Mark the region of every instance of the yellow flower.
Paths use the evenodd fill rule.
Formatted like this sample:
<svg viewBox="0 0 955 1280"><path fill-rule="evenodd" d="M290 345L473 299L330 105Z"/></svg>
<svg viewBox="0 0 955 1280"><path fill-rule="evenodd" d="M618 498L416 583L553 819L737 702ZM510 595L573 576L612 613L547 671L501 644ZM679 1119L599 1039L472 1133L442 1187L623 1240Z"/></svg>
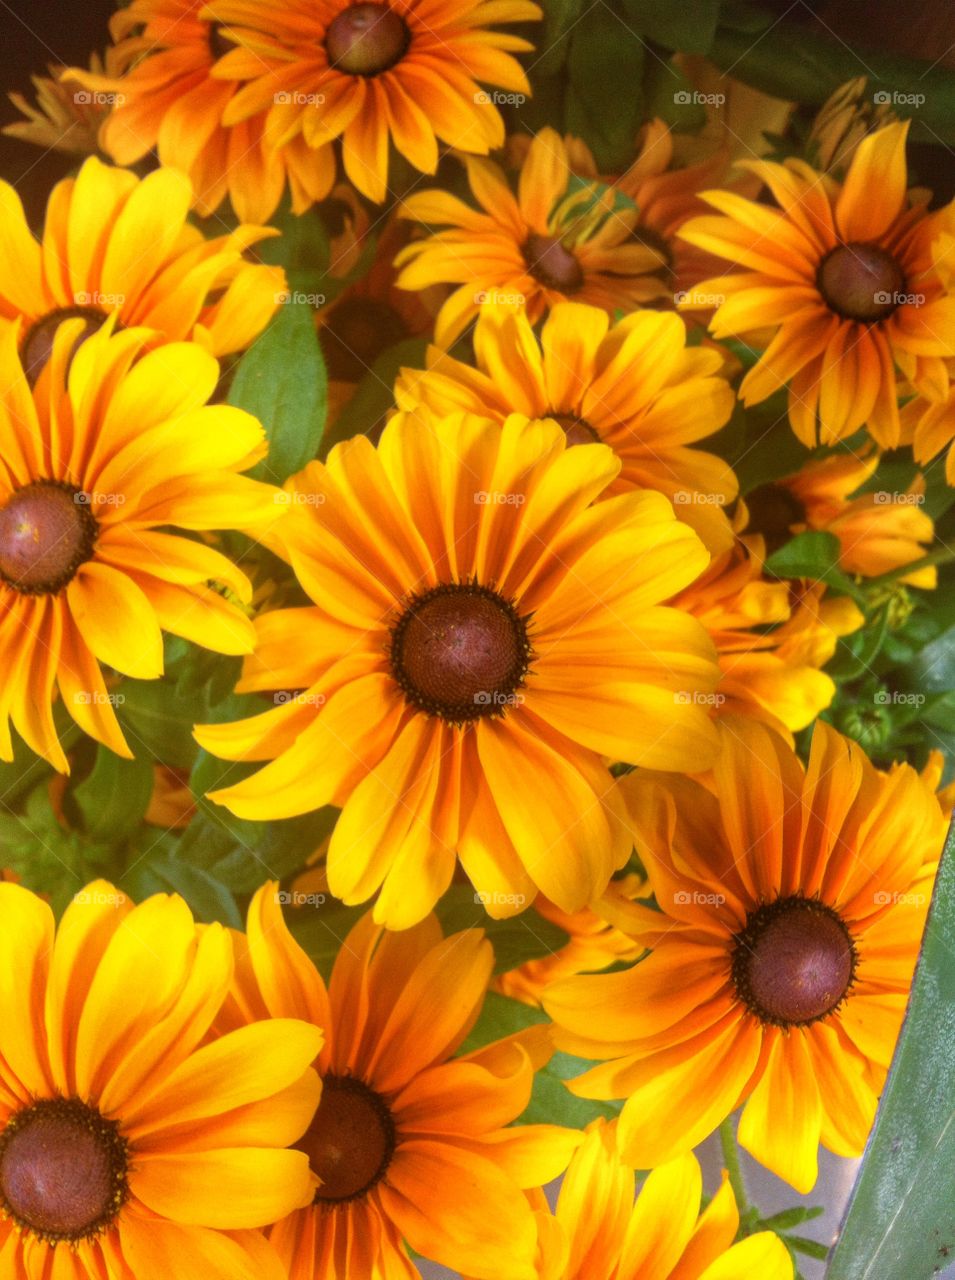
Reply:
<svg viewBox="0 0 955 1280"><path fill-rule="evenodd" d="M861 455L852 453L834 454L817 461L806 461L799 472L758 488L745 498L750 519L749 528L764 535L772 551L790 536L809 530L833 533L840 542L839 566L847 573L870 578L891 572L926 556L934 537L933 519L921 509L926 485L920 474L905 493L882 490L850 497L874 475L881 459L877 450ZM932 566L901 576L899 580L924 589L936 586L937 570Z"/></svg>
<svg viewBox="0 0 955 1280"><path fill-rule="evenodd" d="M205 11L204 0L134 0L113 15L109 27L116 43L108 75L97 75L72 67L64 78L116 100L100 131L100 146L120 165L132 165L155 149L162 165L180 170L189 176L198 213L210 216L228 195L241 222L265 223L276 210L288 177L294 211L300 213L327 195L334 181L335 163L330 147L309 148L297 139L280 153L266 145L264 113L228 127L223 120L238 86L218 75L223 59L235 46Z"/></svg>
<svg viewBox="0 0 955 1280"><path fill-rule="evenodd" d="M664 265L660 252L634 241L631 234L638 218L635 210L614 210L612 191L598 197L593 186L574 185L565 142L549 127L535 137L523 162L516 199L502 170L492 161L465 157L471 192L481 207L480 213L445 191L431 190L407 196L402 205L403 215L427 224L449 224L447 229L407 246L397 257L399 287L414 290L445 281L459 285L444 304L436 323L435 340L440 347L449 347L488 302L525 303L532 324L550 307L566 298L597 305L612 314L618 309L628 313L648 300L668 294L667 284L652 274Z"/></svg>
<svg viewBox="0 0 955 1280"><path fill-rule="evenodd" d="M282 1016L212 1038L212 1025L229 994L234 969L230 933L217 924L198 928L181 898L158 895L137 906L101 880L76 895L55 932L51 908L17 884L0 884L0 1016L3 1028L0 1065L0 1268L4 1276L53 1275L69 1280L167 1280L187 1260L190 1273L247 1280L280 1280L285 1274L258 1229L310 1202L315 1182L301 1151L284 1149L306 1130L321 1090L311 1064L322 1045L321 1032L306 1022Z"/></svg>
<svg viewBox="0 0 955 1280"><path fill-rule="evenodd" d="M60 64L48 64L49 77L32 75L30 79L36 92L35 107L21 93L8 93L9 99L26 119L3 126L0 132L38 146L73 154L88 155L97 152L99 128L113 105L110 97L76 89L61 82L61 74L68 69ZM90 69L94 75L114 74L118 69L115 49L106 50L105 60L95 53L91 54Z"/></svg>
<svg viewBox="0 0 955 1280"><path fill-rule="evenodd" d="M355 3L351 0L328 0L317 6L309 0L289 0L280 7L257 0L212 0L202 12L226 26L226 34L240 45L217 65L215 76L243 81L224 113L225 124L235 125L266 112L266 146L279 151L295 140L305 147L287 161L291 173L315 164L308 154L341 137L344 170L350 182L372 201L382 202L388 193L388 150L391 143L416 169L433 175L438 164L440 140L466 152L484 155L504 142L504 125L493 96L479 89L483 81L524 97L531 92L525 74L512 53L533 50L529 41L489 29L491 24L538 20L542 10L530 0L392 0Z"/></svg>
<svg viewBox="0 0 955 1280"><path fill-rule="evenodd" d="M712 646L698 622L662 604L703 569L709 555L660 493L634 491L591 505L619 474L620 460L603 444L568 447L556 423L512 416L503 424L463 414L438 419L423 411L391 420L376 450L364 436L348 440L300 473L280 538L311 606L265 612L256 623L258 645L238 687L245 691L301 690L294 698L240 723L200 726L196 736L210 752L228 758L272 761L250 778L211 795L243 818L286 817L330 804L343 806L327 852L330 890L351 904L365 901L380 889L375 919L398 929L422 919L449 885L458 858L495 915L515 914L541 890L565 911L576 911L601 892L630 851L613 805L607 757L670 770L705 767L717 745L709 715L686 691L712 689L717 673Z"/></svg>
<svg viewBox="0 0 955 1280"><path fill-rule="evenodd" d="M0 652L5 677L0 694L0 759L12 760L11 721L29 747L65 773L69 767L54 725L52 706L58 689L65 708L82 730L122 756L130 756L100 664L145 680L163 675L163 629L223 654L250 652L255 638L249 618L208 584L217 581L247 600L252 592L247 577L219 551L180 534L185 531L262 526L285 509L274 500L278 490L237 474L265 453L264 431L252 416L228 406L204 406L218 379L218 363L194 343L171 343L139 356L149 332L135 328L112 335L112 320L78 347L84 323L77 319L64 322L53 339L52 354L32 394L17 353L17 325L0 334Z"/></svg>
<svg viewBox="0 0 955 1280"><path fill-rule="evenodd" d="M806 143L806 151L815 167L824 171L841 171L849 165L859 145L866 136L894 122L897 118L887 102L889 95L872 94L867 77L863 75L851 79L837 88L818 111Z"/></svg>
<svg viewBox="0 0 955 1280"><path fill-rule="evenodd" d="M781 207L773 208L724 192L708 192L703 198L724 215L692 219L677 233L692 244L722 256L741 269L701 283L698 290L724 296L709 326L715 338L752 334L764 329L775 334L740 386L744 404L758 403L788 384L789 419L796 436L807 445L832 444L865 425L882 448L896 447L900 437L896 368L920 390L949 379L943 362L955 345L955 303L933 260L933 243L951 223L952 206L928 215L924 192L907 194L906 124L889 125L860 142L842 184L802 163L743 162L745 167L762 178Z"/></svg>
<svg viewBox="0 0 955 1280"><path fill-rule="evenodd" d="M715 455L691 447L726 424L736 397L721 372L722 360L716 349L686 348L684 326L678 317L649 310L633 313L614 326L602 308L561 301L552 308L538 340L525 310L489 304L481 309L474 335L476 369L452 358L436 347L429 350L427 372L403 369L394 391L399 408L411 409L420 403L439 416L463 410L504 421L514 411L533 419L551 417L564 428L570 445L598 440L611 446L623 465L607 496L637 487L659 490L677 505L678 516L697 531L713 552L729 549L734 535L722 508L737 496L737 482L731 468Z"/></svg>
<svg viewBox="0 0 955 1280"><path fill-rule="evenodd" d="M555 1213L538 1212L540 1249L539 1280L792 1280L793 1264L784 1243L770 1231L759 1232L735 1244L740 1216L732 1189L725 1179L705 1210L701 1212L702 1178L699 1163L691 1153L679 1157L648 1174L634 1201L635 1176L617 1150L616 1123L594 1125L573 1158L562 1183Z"/></svg>
<svg viewBox="0 0 955 1280"><path fill-rule="evenodd" d="M843 1156L858 1156L863 1148L903 1016L946 824L930 786L907 764L879 774L856 744L817 721L807 769L782 739L754 721L723 721L723 750L710 778L701 781L636 771L619 783L630 809L636 845L654 888L659 912L634 904L618 906L616 923L653 949L650 957L623 973L566 979L545 992L543 1005L555 1021L558 1048L604 1063L576 1080L571 1089L585 1097L627 1097L619 1123L623 1157L638 1167L656 1167L697 1145L743 1102L738 1140L756 1158L802 1193L816 1183L818 1143Z"/></svg>
<svg viewBox="0 0 955 1280"><path fill-rule="evenodd" d="M323 1085L320 1105L296 1149L306 1153L319 1182L313 1203L276 1224L269 1234L289 1280L351 1280L381 1276L417 1280L419 1275L404 1246L457 1270L466 1269L481 1280L534 1280L535 1220L523 1192L561 1174L580 1139L579 1132L546 1125L508 1127L529 1102L534 1072L553 1052L542 1026L460 1057L455 1055L482 1009L493 962L492 948L479 929L444 937L433 915L404 934L386 933L366 914L342 942L328 987L289 933L278 904L277 884L269 883L254 895L236 974L235 992L225 1025L238 1026L264 1018L300 1018L325 1029L325 1042L316 1064Z"/></svg>
<svg viewBox="0 0 955 1280"><path fill-rule="evenodd" d="M192 339L217 357L242 349L258 336L276 310L285 283L282 269L245 262L242 251L273 231L245 225L226 236L207 241L186 220L191 198L189 183L182 174L164 168L142 178L89 157L78 174L57 184L50 195L42 240L39 244L30 233L17 192L0 181L0 215L4 221L0 248L0 330L21 317L21 352L30 380L34 382L49 356L55 331L64 318L81 317L84 335L96 331L110 314L116 314L121 326L142 325L154 330L149 343Z"/></svg>

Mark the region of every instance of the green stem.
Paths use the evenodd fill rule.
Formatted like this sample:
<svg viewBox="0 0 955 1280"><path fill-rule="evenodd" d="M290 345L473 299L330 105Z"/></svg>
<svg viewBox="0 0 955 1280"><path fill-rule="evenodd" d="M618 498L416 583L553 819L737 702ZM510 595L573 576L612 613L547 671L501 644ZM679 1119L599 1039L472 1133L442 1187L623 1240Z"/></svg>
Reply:
<svg viewBox="0 0 955 1280"><path fill-rule="evenodd" d="M728 1116L719 1127L719 1132L724 1164L729 1176L729 1180L735 1196L740 1215L745 1214L749 1204L732 1117Z"/></svg>
<svg viewBox="0 0 955 1280"><path fill-rule="evenodd" d="M876 577L866 579L864 585L868 587L886 584L926 567L955 562L955 549L947 548L941 548L921 558Z"/></svg>

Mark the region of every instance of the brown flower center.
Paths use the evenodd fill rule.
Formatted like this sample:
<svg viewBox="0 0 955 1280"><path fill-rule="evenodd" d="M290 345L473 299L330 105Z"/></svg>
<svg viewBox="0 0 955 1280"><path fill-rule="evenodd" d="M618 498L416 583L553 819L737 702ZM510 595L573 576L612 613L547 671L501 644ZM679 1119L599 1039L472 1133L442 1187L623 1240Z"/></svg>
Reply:
<svg viewBox="0 0 955 1280"><path fill-rule="evenodd" d="M877 245L862 243L850 243L834 248L822 261L817 272L817 286L830 308L842 317L864 323L872 323L885 318L897 308L899 295L904 291L905 279L901 266L891 254Z"/></svg>
<svg viewBox="0 0 955 1280"><path fill-rule="evenodd" d="M88 495L67 484L51 480L40 480L16 490L0 510L0 579L24 594L51 594L57 592L71 580L79 566L92 556L98 529L97 522L90 510Z"/></svg>
<svg viewBox="0 0 955 1280"><path fill-rule="evenodd" d="M380 354L406 336L406 328L398 312L388 304L372 299L353 298L344 301L335 307L319 334L329 377L348 382L357 382L367 373Z"/></svg>
<svg viewBox="0 0 955 1280"><path fill-rule="evenodd" d="M773 483L768 483L759 486L745 496L745 501L749 516L747 531L761 534L765 538L767 555L771 555L790 539L792 526L805 522L806 514L804 505L786 486Z"/></svg>
<svg viewBox="0 0 955 1280"><path fill-rule="evenodd" d="M760 906L750 914L743 932L737 936L732 965L733 978L739 997L762 1022L783 1027L804 1025L826 1017L840 1005L852 984L857 961L856 950L846 925L835 911L819 901L795 896Z"/></svg>
<svg viewBox="0 0 955 1280"><path fill-rule="evenodd" d="M524 245L522 251L529 274L545 287L566 294L572 294L579 290L585 278L580 264L573 252L566 248L558 237L531 233Z"/></svg>
<svg viewBox="0 0 955 1280"><path fill-rule="evenodd" d="M567 446L599 442L600 438L597 432L588 421L571 414L551 414L550 417L561 426L565 433Z"/></svg>
<svg viewBox="0 0 955 1280"><path fill-rule="evenodd" d="M391 68L404 56L410 42L410 32L404 20L386 4L372 3L360 3L351 5L338 14L329 25L325 39L325 45L330 65L345 73L369 77L377 75Z"/></svg>
<svg viewBox="0 0 955 1280"><path fill-rule="evenodd" d="M392 670L408 701L418 709L457 724L492 715L501 716L516 700L516 692L523 684L532 657L525 623L511 603L491 589L467 582L441 585L412 600L392 629L390 655Z"/></svg>
<svg viewBox="0 0 955 1280"><path fill-rule="evenodd" d="M392 1114L384 1099L361 1081L350 1077L329 1075L324 1077L321 1101L309 1129L294 1146L308 1155L311 1167L321 1180L314 1202L332 1204L353 1200L366 1194L384 1177L395 1151L397 1136Z"/></svg>
<svg viewBox="0 0 955 1280"><path fill-rule="evenodd" d="M127 1199L127 1145L114 1122L104 1119L98 1111L77 1099L45 1099L14 1115L0 1137L0 1198L4 1212L22 1228L53 1244L93 1237L111 1224Z"/></svg>
<svg viewBox="0 0 955 1280"><path fill-rule="evenodd" d="M106 318L105 313L94 307L78 305L54 310L36 320L27 331L21 343L21 359L29 385L34 386L52 354L55 335L62 321L78 317L85 320L84 328L75 341L70 358L75 355L80 346L101 327Z"/></svg>
<svg viewBox="0 0 955 1280"><path fill-rule="evenodd" d="M226 38L223 34L222 24L217 23L211 23L208 35L210 54L213 62L217 61L238 47L234 42Z"/></svg>

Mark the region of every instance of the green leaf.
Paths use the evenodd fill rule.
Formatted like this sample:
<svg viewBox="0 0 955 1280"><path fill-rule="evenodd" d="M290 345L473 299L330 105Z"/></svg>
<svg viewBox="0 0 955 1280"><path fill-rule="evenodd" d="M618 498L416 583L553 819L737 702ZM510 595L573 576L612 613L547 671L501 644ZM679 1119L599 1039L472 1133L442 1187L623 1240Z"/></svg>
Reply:
<svg viewBox="0 0 955 1280"><path fill-rule="evenodd" d="M533 65L535 98L537 94L537 80L541 78L556 76L566 63L569 45L568 35L579 19L583 8L583 0L548 0L545 9L545 23L542 37L539 42L540 52Z"/></svg>
<svg viewBox="0 0 955 1280"><path fill-rule="evenodd" d="M925 646L904 669L905 686L925 693L955 690L955 625Z"/></svg>
<svg viewBox="0 0 955 1280"><path fill-rule="evenodd" d="M830 1250L826 1244L800 1236L786 1235L784 1238L786 1243L795 1251L804 1255L821 1260L825 1260Z"/></svg>
<svg viewBox="0 0 955 1280"><path fill-rule="evenodd" d="M324 979L328 982L336 958L349 932L367 910L367 906L347 907L329 895L326 901L316 902L310 906L286 911L286 920L293 935L315 964Z"/></svg>
<svg viewBox="0 0 955 1280"><path fill-rule="evenodd" d="M943 1262L945 1251L955 1249L955 969L955 825L949 831L903 1028L844 1222L827 1270L827 1280L873 1280L901 1276L927 1280Z"/></svg>
<svg viewBox="0 0 955 1280"><path fill-rule="evenodd" d="M600 172L608 172L624 168L632 159L634 140L643 118L642 90L644 47L634 36L626 18L603 2L590 10L571 32L567 70L569 83L565 104L565 127L571 133L586 139L593 152Z"/></svg>
<svg viewBox="0 0 955 1280"><path fill-rule="evenodd" d="M547 1023L549 1019L542 1009L521 1002L493 991L488 991L479 1018L462 1046L461 1053L469 1053L496 1041L518 1033L538 1024Z"/></svg>
<svg viewBox="0 0 955 1280"><path fill-rule="evenodd" d="M128 679L123 681L117 699L116 715L136 756L144 753L171 767L190 768L199 750L192 733L193 725L205 719L208 710L203 701L195 696L184 696L167 680L144 681Z"/></svg>
<svg viewBox="0 0 955 1280"><path fill-rule="evenodd" d="M367 434L384 423L390 411L395 407L393 385L402 366L420 368L424 366L427 347L426 339L406 339L382 353L359 383L355 392L342 410L324 442L323 455L335 444L357 435Z"/></svg>
<svg viewBox="0 0 955 1280"><path fill-rule="evenodd" d="M484 929L493 947L495 955L495 973L503 973L528 961L549 955L565 946L570 939L565 932L542 917L531 908L514 917L498 920L487 917L484 904L487 899L468 886L460 885L454 887L442 897L435 909L446 935L470 928L479 927Z"/></svg>
<svg viewBox="0 0 955 1280"><path fill-rule="evenodd" d="M153 766L148 759L124 760L100 744L92 772L69 793L85 834L92 839L116 845L131 836L140 826L152 795L154 779Z"/></svg>
<svg viewBox="0 0 955 1280"><path fill-rule="evenodd" d="M544 1123L557 1124L575 1128L584 1128L599 1116L610 1121L618 1116L623 1105L622 1101L603 1102L578 1097L570 1092L564 1083L580 1075L595 1064L586 1060L558 1052L554 1054L549 1063L535 1074L531 1099L520 1119L521 1123L529 1124Z"/></svg>
<svg viewBox="0 0 955 1280"><path fill-rule="evenodd" d="M218 922L237 929L243 928L243 919L233 896L225 886L206 871L180 859L166 849L135 864L120 881L120 887L138 902L156 892L176 892L186 901L196 919L204 923Z"/></svg>
<svg viewBox="0 0 955 1280"><path fill-rule="evenodd" d="M687 53L705 54L710 50L715 36L721 0L683 0L677 5L671 0L624 0L624 7L628 21L636 32L667 48Z"/></svg>
<svg viewBox="0 0 955 1280"><path fill-rule="evenodd" d="M866 597L839 568L840 542L834 534L822 532L806 532L797 535L766 560L766 567L770 573L782 578L806 578L824 582L836 593L850 596L862 605L866 605Z"/></svg>
<svg viewBox="0 0 955 1280"><path fill-rule="evenodd" d="M819 1216L825 1211L823 1206L794 1206L768 1217L759 1219L759 1228L777 1231L782 1231L794 1227Z"/></svg>
<svg viewBox="0 0 955 1280"><path fill-rule="evenodd" d="M229 403L253 414L264 426L269 442L269 454L249 472L255 478L281 484L317 455L322 439L327 411L327 377L315 327L313 307L292 293L266 330L246 353L236 369L229 392Z"/></svg>

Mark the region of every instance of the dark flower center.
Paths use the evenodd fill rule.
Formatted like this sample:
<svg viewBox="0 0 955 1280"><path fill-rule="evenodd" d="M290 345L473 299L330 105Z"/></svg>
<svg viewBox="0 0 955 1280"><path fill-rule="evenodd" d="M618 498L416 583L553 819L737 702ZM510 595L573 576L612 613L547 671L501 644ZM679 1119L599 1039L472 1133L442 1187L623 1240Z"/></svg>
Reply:
<svg viewBox="0 0 955 1280"><path fill-rule="evenodd" d="M522 251L529 274L543 286L567 294L573 294L582 286L584 279L583 271L576 256L564 246L558 237L531 233L524 245Z"/></svg>
<svg viewBox="0 0 955 1280"><path fill-rule="evenodd" d="M600 438L598 434L588 421L571 414L551 414L550 417L561 426L565 433L567 445L573 445L599 442Z"/></svg>
<svg viewBox="0 0 955 1280"><path fill-rule="evenodd" d="M377 75L391 68L404 56L410 42L410 32L404 20L386 4L372 3L360 3L351 5L336 16L326 31L325 45L330 65L345 73L369 77Z"/></svg>
<svg viewBox="0 0 955 1280"><path fill-rule="evenodd" d="M828 1016L840 1005L852 984L857 961L856 951L847 927L836 912L817 900L793 896L760 906L750 914L743 932L737 936L732 965L733 978L739 997L762 1022L783 1027L804 1025Z"/></svg>
<svg viewBox="0 0 955 1280"><path fill-rule="evenodd" d="M334 379L349 382L357 382L366 374L382 352L406 336L406 327L397 311L388 304L373 299L351 298L337 305L320 331L320 338L329 376Z"/></svg>
<svg viewBox="0 0 955 1280"><path fill-rule="evenodd" d="M75 1098L41 1100L12 1117L0 1138L0 1197L5 1216L11 1217L21 1228L52 1244L95 1236L111 1224L127 1199L127 1145L116 1124L105 1119L98 1111Z"/></svg>
<svg viewBox="0 0 955 1280"><path fill-rule="evenodd" d="M210 54L213 62L217 61L238 47L234 42L226 38L223 34L222 25L218 23L211 23L208 35Z"/></svg>
<svg viewBox="0 0 955 1280"><path fill-rule="evenodd" d="M805 521L806 513L804 505L786 486L773 483L768 483L759 486L745 496L745 501L749 516L747 531L760 534L765 538L767 555L773 554L792 537L791 528Z"/></svg>
<svg viewBox="0 0 955 1280"><path fill-rule="evenodd" d="M321 1101L309 1129L294 1146L308 1155L311 1167L322 1182L315 1195L315 1203L333 1204L353 1200L366 1194L384 1177L395 1151L397 1135L391 1111L382 1097L362 1082L351 1077L328 1075L324 1077Z"/></svg>
<svg viewBox="0 0 955 1280"><path fill-rule="evenodd" d="M862 243L850 243L835 248L822 260L817 273L817 286L830 308L844 318L865 323L871 323L884 319L899 306L899 295L904 291L905 279L902 269L894 257L878 245Z"/></svg>
<svg viewBox="0 0 955 1280"><path fill-rule="evenodd" d="M511 603L491 589L467 582L440 585L412 600L392 629L390 655L392 670L408 701L418 709L457 724L492 715L500 716L512 705L528 671L531 655L526 625Z"/></svg>
<svg viewBox="0 0 955 1280"><path fill-rule="evenodd" d="M0 579L24 594L51 594L57 592L71 580L79 566L92 556L98 530L97 521L90 511L89 496L67 484L51 480L39 480L16 490L0 510Z"/></svg>
<svg viewBox="0 0 955 1280"><path fill-rule="evenodd" d="M55 335L62 321L78 317L85 320L84 328L75 341L70 358L75 355L80 346L101 327L106 318L105 312L94 307L78 305L54 310L36 320L27 331L21 343L21 358L27 380L31 387L35 385L52 354Z"/></svg>

